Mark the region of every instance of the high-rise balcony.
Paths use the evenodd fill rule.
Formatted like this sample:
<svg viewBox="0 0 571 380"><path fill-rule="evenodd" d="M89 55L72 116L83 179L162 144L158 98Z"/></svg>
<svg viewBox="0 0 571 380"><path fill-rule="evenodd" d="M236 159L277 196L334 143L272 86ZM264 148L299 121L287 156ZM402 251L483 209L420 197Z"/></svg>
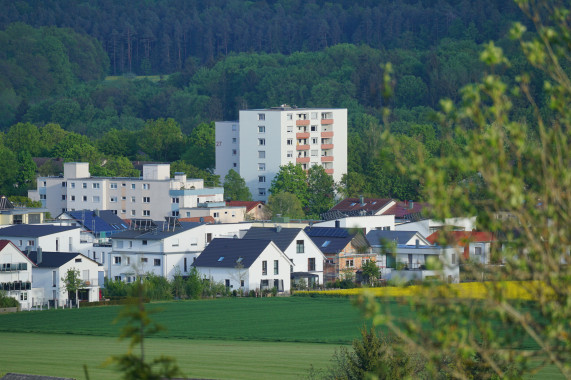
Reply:
<svg viewBox="0 0 571 380"><path fill-rule="evenodd" d="M309 150L310 146L308 145L297 145L296 148L297 151L304 150Z"/></svg>
<svg viewBox="0 0 571 380"><path fill-rule="evenodd" d="M296 159L296 163L308 163L310 162L310 158L309 156L307 157L297 157Z"/></svg>
<svg viewBox="0 0 571 380"><path fill-rule="evenodd" d="M323 150L333 149L334 145L332 144L322 144L321 147L322 151Z"/></svg>
<svg viewBox="0 0 571 380"><path fill-rule="evenodd" d="M322 156L321 158L321 162L330 162L334 161L334 157L332 156Z"/></svg>
<svg viewBox="0 0 571 380"><path fill-rule="evenodd" d="M326 132L321 132L321 138L332 138L334 136L334 132L332 131L328 131Z"/></svg>
<svg viewBox="0 0 571 380"><path fill-rule="evenodd" d="M296 126L306 126L310 125L310 120L296 120Z"/></svg>
<svg viewBox="0 0 571 380"><path fill-rule="evenodd" d="M334 173L334 169L324 169L327 174L332 174Z"/></svg>
<svg viewBox="0 0 571 380"><path fill-rule="evenodd" d="M308 139L310 137L310 133L308 132L300 132L296 133L296 138L299 139Z"/></svg>
<svg viewBox="0 0 571 380"><path fill-rule="evenodd" d="M334 119L321 119L321 124L324 125L328 125L333 124Z"/></svg>

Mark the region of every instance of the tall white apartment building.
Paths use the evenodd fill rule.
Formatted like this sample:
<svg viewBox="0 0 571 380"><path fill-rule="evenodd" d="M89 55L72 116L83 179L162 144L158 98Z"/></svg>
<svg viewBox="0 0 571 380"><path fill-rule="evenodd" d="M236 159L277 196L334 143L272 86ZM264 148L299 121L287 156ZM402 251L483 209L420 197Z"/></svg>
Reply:
<svg viewBox="0 0 571 380"><path fill-rule="evenodd" d="M306 170L315 165L322 165L327 173L333 176L334 181L339 182L343 174L347 173L347 109L298 108L285 106L266 109L243 110L239 111L239 122L226 121L216 122L216 168L215 173L223 179L230 169L234 169L244 178L255 200L267 200L271 183L280 167L289 163L299 164Z"/></svg>
<svg viewBox="0 0 571 380"><path fill-rule="evenodd" d="M205 188L203 179L187 179L184 173L175 173L175 178L170 178L170 164L149 164L143 166L143 176L138 178L112 177L91 177L89 170L89 164L80 162L64 163L64 175L57 177L38 177L37 182L38 189L29 191L29 197L34 200L40 200L42 204L54 217L63 212L78 210L113 210L121 219L148 218L157 220L167 216L184 217L192 217L192 210L203 207L225 206L222 187L210 188Z"/></svg>

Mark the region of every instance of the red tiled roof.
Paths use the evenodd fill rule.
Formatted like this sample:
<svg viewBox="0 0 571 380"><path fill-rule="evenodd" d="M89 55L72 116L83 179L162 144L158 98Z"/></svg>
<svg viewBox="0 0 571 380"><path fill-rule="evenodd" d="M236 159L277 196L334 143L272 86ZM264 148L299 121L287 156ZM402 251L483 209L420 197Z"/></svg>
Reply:
<svg viewBox="0 0 571 380"><path fill-rule="evenodd" d="M246 212L248 212L257 207L258 205L263 204L261 201L228 201L227 200L226 205L232 207L246 207Z"/></svg>
<svg viewBox="0 0 571 380"><path fill-rule="evenodd" d="M447 231L446 234L447 240L456 244L460 246L466 246L473 242L487 242L496 241L496 239L491 232L473 231ZM426 238L432 244L438 241L443 231L437 231Z"/></svg>
<svg viewBox="0 0 571 380"><path fill-rule="evenodd" d="M181 222L195 222L199 223L201 222L214 224L215 223L215 219L211 216L206 216L202 217L196 217L182 218L177 219ZM200 219L202 218L202 221Z"/></svg>
<svg viewBox="0 0 571 380"><path fill-rule="evenodd" d="M10 242L11 241L2 239L1 241L0 239L0 250L2 250L5 246L9 244Z"/></svg>
<svg viewBox="0 0 571 380"><path fill-rule="evenodd" d="M395 218L399 219L400 218L404 218L405 216L410 214L421 213L423 209L430 207L428 203L413 202L407 201L401 202L403 201L398 201L396 205L393 206L382 214L389 215L395 215ZM412 202L412 207L410 206Z"/></svg>
<svg viewBox="0 0 571 380"><path fill-rule="evenodd" d="M363 198L363 204L361 204L360 198L346 198L333 207L330 211L336 210L342 212L358 211L363 210L369 212L376 212L381 209L393 200L392 199L374 198Z"/></svg>

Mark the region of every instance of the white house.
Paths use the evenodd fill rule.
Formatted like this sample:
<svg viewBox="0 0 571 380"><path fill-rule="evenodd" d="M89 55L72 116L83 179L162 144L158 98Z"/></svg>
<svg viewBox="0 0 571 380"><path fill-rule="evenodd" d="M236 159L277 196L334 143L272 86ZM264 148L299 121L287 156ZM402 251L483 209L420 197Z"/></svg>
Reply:
<svg viewBox="0 0 571 380"><path fill-rule="evenodd" d="M75 293L68 292L63 279L67 274L69 270L77 270L82 281L82 286L78 293L80 301L94 302L99 300L100 287L103 283L104 276L103 267L96 262L79 253L69 252L47 252L39 249L29 253L28 256L36 265L33 269L33 287L43 288L44 298L41 303L45 302L57 307L65 306L71 300L75 300Z"/></svg>
<svg viewBox="0 0 571 380"><path fill-rule="evenodd" d="M275 243L269 240L237 239L214 239L196 260L194 265L203 276L217 282L223 282L229 290L235 290L241 289L245 291L270 289L274 287L280 292L289 293L291 284L290 277L290 266L294 265Z"/></svg>
<svg viewBox="0 0 571 380"><path fill-rule="evenodd" d="M427 237L437 231L444 229L445 227L455 231L471 231L476 228L476 217L465 217L463 218L448 218L444 221L440 221L433 219L425 219L398 224L395 225L395 230L400 231L417 231Z"/></svg>
<svg viewBox="0 0 571 380"><path fill-rule="evenodd" d="M373 252L377 254L377 258L376 262L382 272L386 272L386 268L395 268L395 257L389 255L387 256L383 251L387 243L392 243L394 247L401 246L430 246L432 245L426 238L416 231L400 231L378 230L372 230L365 235L372 248Z"/></svg>
<svg viewBox="0 0 571 380"><path fill-rule="evenodd" d="M355 228L362 229L366 233L373 230L395 230L395 215L368 215L366 216L348 216L316 223L313 224L314 227L324 227L347 228L351 229Z"/></svg>
<svg viewBox="0 0 571 380"><path fill-rule="evenodd" d="M309 286L318 285L323 284L323 277L324 263L326 259L323 253L307 235L302 228L283 228L278 226L265 228L257 227L249 229L244 238L248 239L271 240L282 250L295 266L291 268L291 276L293 281L298 281L303 278Z"/></svg>
<svg viewBox="0 0 571 380"><path fill-rule="evenodd" d="M306 170L315 165L321 165L328 174L332 175L335 182L339 182L343 174L347 173L347 109L302 108L283 106L264 109L240 110L238 122L228 121L216 122L216 174L224 178L231 168L243 177L255 200L267 200L269 194L268 190L273 179L281 167L290 163L299 164Z"/></svg>
<svg viewBox="0 0 571 380"><path fill-rule="evenodd" d="M150 273L170 279L178 272L183 275L187 275L190 271L190 266L212 240L217 237L238 238L244 235L243 231L249 229L252 224L210 224L181 222L175 218L166 218L166 221L155 221L143 219L135 219L131 221L130 229L113 235L113 245L106 261L107 278L129 282L133 281L137 275Z"/></svg>
<svg viewBox="0 0 571 380"><path fill-rule="evenodd" d="M35 287L33 281L33 268L35 264L11 242L7 240L0 240L0 291L4 291L7 296L15 299L19 302L22 309L28 309L37 303L39 299L43 298L43 289Z"/></svg>
<svg viewBox="0 0 571 380"><path fill-rule="evenodd" d="M23 251L34 250L39 247L45 251L64 252L79 252L90 244L86 243L82 243L80 237L80 228L77 226L56 226L47 224L31 225L20 224L7 227L0 229L0 239L10 240L17 247Z"/></svg>

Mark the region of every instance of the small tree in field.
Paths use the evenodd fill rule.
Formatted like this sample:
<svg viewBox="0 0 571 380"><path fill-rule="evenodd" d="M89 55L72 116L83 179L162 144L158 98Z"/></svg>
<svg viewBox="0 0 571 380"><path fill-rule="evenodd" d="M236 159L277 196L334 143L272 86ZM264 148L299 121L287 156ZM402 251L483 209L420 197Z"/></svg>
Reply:
<svg viewBox="0 0 571 380"><path fill-rule="evenodd" d="M375 262L371 260L370 260L361 266L362 275L367 284L371 286L375 284L379 278L379 274L380 274L379 268Z"/></svg>
<svg viewBox="0 0 571 380"><path fill-rule="evenodd" d="M61 279L63 282L64 289L69 293L74 293L77 305L79 309L79 302L78 293L79 289L83 286L83 282L80 277L80 273L78 269L72 268L67 271L65 276Z"/></svg>

